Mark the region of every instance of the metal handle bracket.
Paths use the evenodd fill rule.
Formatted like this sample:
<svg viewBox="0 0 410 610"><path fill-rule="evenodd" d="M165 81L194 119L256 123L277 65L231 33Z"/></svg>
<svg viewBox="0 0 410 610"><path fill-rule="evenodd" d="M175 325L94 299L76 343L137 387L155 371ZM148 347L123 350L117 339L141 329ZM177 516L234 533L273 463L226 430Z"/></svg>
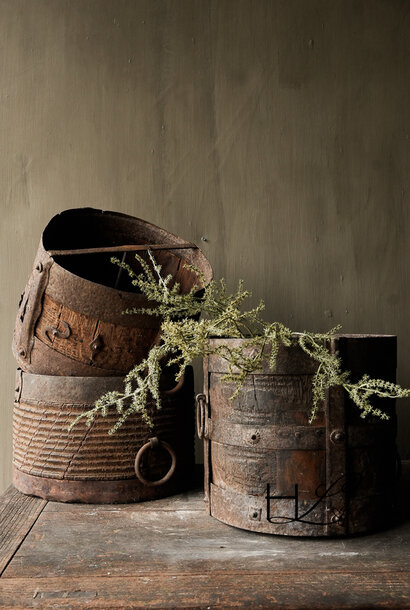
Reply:
<svg viewBox="0 0 410 610"><path fill-rule="evenodd" d="M201 393L196 396L196 416L197 434L200 439L207 438L208 431L207 420L207 407L206 398L205 394Z"/></svg>

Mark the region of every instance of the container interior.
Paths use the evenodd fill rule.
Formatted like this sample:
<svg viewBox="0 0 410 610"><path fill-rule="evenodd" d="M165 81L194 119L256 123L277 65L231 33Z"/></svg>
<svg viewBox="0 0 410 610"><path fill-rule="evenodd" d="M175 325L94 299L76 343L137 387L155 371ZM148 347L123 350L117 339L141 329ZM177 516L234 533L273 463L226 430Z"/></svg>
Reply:
<svg viewBox="0 0 410 610"><path fill-rule="evenodd" d="M183 240L158 227L139 219L127 215L88 208L67 210L52 218L43 232L43 246L47 251L84 249L149 244L165 244L176 245L183 242ZM113 256L125 262L137 273L141 272L141 265L135 258L135 252L119 252L60 255L54 253L53 258L61 267L78 276L96 283L128 292L139 292L139 289L132 285L128 273L111 262ZM196 274L185 269L184 261L199 268L209 281L213 275L209 263L201 251L197 249L176 250L178 251L158 250L153 253L157 262L162 265L162 276L171 274L174 282L180 282L182 292L188 292L195 284L200 285L200 280ZM150 264L147 251L139 251L138 255Z"/></svg>

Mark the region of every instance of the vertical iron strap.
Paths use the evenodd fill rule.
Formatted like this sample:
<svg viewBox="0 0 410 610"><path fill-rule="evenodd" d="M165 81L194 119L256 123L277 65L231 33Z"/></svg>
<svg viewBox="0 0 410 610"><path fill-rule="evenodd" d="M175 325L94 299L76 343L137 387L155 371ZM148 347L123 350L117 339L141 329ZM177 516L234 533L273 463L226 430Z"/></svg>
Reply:
<svg viewBox="0 0 410 610"><path fill-rule="evenodd" d="M205 437L204 440L204 501L208 503L208 511L211 515L211 495L210 491L211 487L211 441ZM209 410L210 382L209 357L203 359L204 383L204 395L206 396L205 409L205 418L208 418L210 414Z"/></svg>
<svg viewBox="0 0 410 610"><path fill-rule="evenodd" d="M346 488L346 414L344 389L340 386L330 387L326 394L325 408L326 424L326 489L329 490L326 499L326 509L327 535L344 535L348 533L348 522ZM332 339L330 343L330 353L335 354L338 349L338 339Z"/></svg>

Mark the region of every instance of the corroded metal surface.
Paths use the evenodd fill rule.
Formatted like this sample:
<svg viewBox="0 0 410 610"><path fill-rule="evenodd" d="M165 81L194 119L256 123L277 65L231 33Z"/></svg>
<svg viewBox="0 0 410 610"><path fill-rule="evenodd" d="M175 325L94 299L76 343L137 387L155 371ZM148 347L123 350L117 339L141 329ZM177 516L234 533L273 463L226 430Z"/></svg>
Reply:
<svg viewBox="0 0 410 610"><path fill-rule="evenodd" d="M109 436L108 432L119 416L115 409L110 410L105 418L99 417L88 428L82 419L69 433L68 425L85 410L91 408L97 398L107 391L121 390L124 384L121 377L71 377L36 375L18 371L13 423L13 451L14 483L21 491L46 498L64 501L109 502L139 501L168 495L184 489L190 482L194 465L193 432L193 386L192 371L188 369L184 384L175 392L163 396L163 407L158 412L153 404L148 407L154 428L149 428L138 414L132 414L114 435ZM158 447L144 452L144 458L139 465L141 477L150 482L163 479L170 470L170 455L161 445L169 446L175 456L175 472L166 478L163 485L145 485L135 477L134 462L137 452L154 435L161 441Z"/></svg>
<svg viewBox="0 0 410 610"><path fill-rule="evenodd" d="M151 327L129 327L100 320L94 316L85 316L74 311L62 304L54 301L46 294L43 301L42 313L35 330L35 336L38 341L46 345L63 356L82 364L92 366L99 369L102 374L106 369L115 371L130 370L136 362L140 362L147 353L147 346L151 346L156 340L158 333L157 319L153 318L155 326Z"/></svg>
<svg viewBox="0 0 410 610"><path fill-rule="evenodd" d="M43 478L25 473L13 466L13 484L21 492L30 495L34 495L52 501L74 503L107 504L119 504L148 501L177 494L189 488L190 484L189 479L185 481L172 480L160 488L146 487L142 488L140 481L136 478L132 479L108 480L93 480L83 481L79 480Z"/></svg>
<svg viewBox="0 0 410 610"><path fill-rule="evenodd" d="M197 247L166 231L142 220L127 215L85 208L68 210L54 217L43 232L32 273L20 303L13 340L13 353L20 367L27 372L49 375L80 375L101 376L125 374L135 364L141 361L158 338L160 320L154 316L141 315L123 316L123 310L150 306L148 300L133 287L126 272L122 272L109 261L117 248L123 255L123 260L139 274L140 268L132 252L123 252L123 247L130 248L139 244L168 244L171 250L157 250L155 255L164 275L170 274L175 282L179 283L183 292L187 292L195 285L202 288L196 274L184 267L184 261L202 270L206 283L212 278L212 271L208 261ZM68 249L81 251L85 254L63 255ZM147 258L147 252L139 252L143 258Z"/></svg>
<svg viewBox="0 0 410 610"><path fill-rule="evenodd" d="M211 356L204 363L204 393L197 401L197 427L204 438L205 454L205 495L209 502L209 513L225 523L250 530L275 534L305 536L338 536L369 531L388 526L391 521L395 498L394 485L396 470L396 424L394 401L375 402L390 413L390 419L387 423L373 418L363 419L340 388L330 388L324 405L313 424L308 423L312 401L311 386L314 364L297 348L282 348L279 354L277 370L271 375L265 370L249 376L240 395L231 402L234 385L221 381L227 365L222 358ZM391 336L348 336L338 335L328 348L341 354L344 369L351 370L353 379L365 374L394 381L396 362L396 338ZM217 341L241 341L213 339Z"/></svg>

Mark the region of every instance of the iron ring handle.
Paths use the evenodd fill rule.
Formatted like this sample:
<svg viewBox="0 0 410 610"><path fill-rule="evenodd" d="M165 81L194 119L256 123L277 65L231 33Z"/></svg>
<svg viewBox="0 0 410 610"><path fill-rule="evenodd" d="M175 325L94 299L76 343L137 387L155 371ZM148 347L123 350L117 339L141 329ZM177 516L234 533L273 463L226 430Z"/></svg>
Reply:
<svg viewBox="0 0 410 610"><path fill-rule="evenodd" d="M175 472L176 466L176 455L173 449L167 442L159 440L157 437L152 438L140 448L136 455L135 462L135 472L137 477L144 485L153 487L162 485L169 481ZM142 474L140 470L141 462L143 456L148 450L157 448L159 446L164 447L170 455L172 460L171 465L167 473L160 479L153 481L146 479Z"/></svg>
<svg viewBox="0 0 410 610"><path fill-rule="evenodd" d="M197 432L199 439L203 439L205 435L205 412L206 398L205 394L198 394L196 397L196 418Z"/></svg>
<svg viewBox="0 0 410 610"><path fill-rule="evenodd" d="M168 390L164 390L163 389L162 394L167 395L167 396L172 395L179 391L182 387L184 383L184 375L182 375L180 379L179 379L177 383L172 389Z"/></svg>

